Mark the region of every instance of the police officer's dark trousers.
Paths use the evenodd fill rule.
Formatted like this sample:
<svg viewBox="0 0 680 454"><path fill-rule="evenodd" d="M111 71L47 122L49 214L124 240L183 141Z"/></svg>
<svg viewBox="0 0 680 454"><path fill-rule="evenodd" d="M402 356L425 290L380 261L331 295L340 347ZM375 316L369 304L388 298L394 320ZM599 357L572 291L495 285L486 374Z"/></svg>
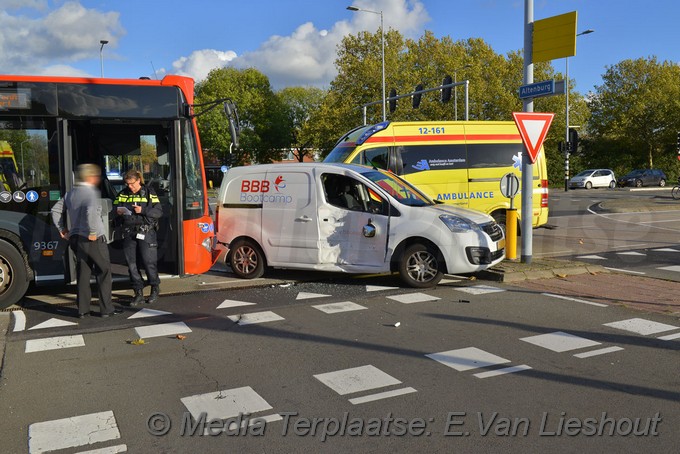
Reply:
<svg viewBox="0 0 680 454"><path fill-rule="evenodd" d="M137 237L139 233L131 232L125 236L123 247L133 290L140 291L144 288L144 282L138 266L138 257L143 267L146 271L148 282L151 286L156 286L160 285L160 280L158 276L157 263L157 239L155 230L150 230L139 234L145 237L142 239Z"/></svg>
<svg viewBox="0 0 680 454"><path fill-rule="evenodd" d="M70 240L77 259L76 265L77 273L77 298L79 314L85 314L89 313L92 294L90 286L90 281L93 268L94 268L96 279L99 289L100 312L103 314L111 314L114 310L112 303L112 282L109 253L107 244L104 237L100 237L95 241L90 241L85 237L75 235Z"/></svg>

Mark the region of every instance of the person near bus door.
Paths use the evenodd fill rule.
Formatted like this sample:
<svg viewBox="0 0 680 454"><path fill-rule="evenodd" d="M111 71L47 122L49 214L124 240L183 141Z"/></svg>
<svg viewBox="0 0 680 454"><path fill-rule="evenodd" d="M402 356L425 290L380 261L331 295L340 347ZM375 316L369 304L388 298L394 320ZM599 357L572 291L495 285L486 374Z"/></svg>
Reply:
<svg viewBox="0 0 680 454"><path fill-rule="evenodd" d="M51 211L53 221L63 239L68 239L71 249L75 252L77 276L77 302L79 319L89 315L92 295L90 284L91 273L94 269L99 290L100 313L103 318L122 313L122 311L113 307L112 300L112 284L111 267L105 227L102 216L102 209L98 187L101 177L101 168L94 164L81 164L77 169L79 181L54 206ZM70 222L70 229L67 228L66 217Z"/></svg>
<svg viewBox="0 0 680 454"><path fill-rule="evenodd" d="M144 284L137 262L139 257L144 267L151 290L147 303L152 304L158 300L160 281L157 268L157 253L158 245L156 232L157 232L159 220L162 215L162 208L158 197L154 190L144 184L142 173L134 168L126 172L124 179L126 186L118 195L114 203L114 208L117 215L123 218L123 248L134 293L134 297L130 304L133 308L144 302L143 292Z"/></svg>

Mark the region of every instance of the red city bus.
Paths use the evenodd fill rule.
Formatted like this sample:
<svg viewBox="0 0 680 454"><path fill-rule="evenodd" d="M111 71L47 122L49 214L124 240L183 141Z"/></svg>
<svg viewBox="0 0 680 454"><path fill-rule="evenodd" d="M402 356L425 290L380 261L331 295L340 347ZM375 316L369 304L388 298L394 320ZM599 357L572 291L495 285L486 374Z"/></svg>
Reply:
<svg viewBox="0 0 680 454"><path fill-rule="evenodd" d="M208 271L214 262L214 226L209 211L204 169L194 107L202 107L204 112L222 103L224 99L202 105L194 105L194 80L185 77L167 76L161 80L51 77L0 75L0 141L6 141L13 151L17 170L12 187L4 186L0 191L0 310L20 301L31 283L37 285L75 282L74 256L51 222L50 209L73 186L75 168L82 163L96 163L103 169L101 189L104 212L109 212L113 201L123 186L123 174L133 168L142 171L146 184L155 189L162 203L164 213L158 231L158 264L160 273L174 275L199 274ZM105 220L109 225L109 243L115 279L127 279L127 272L120 239L116 236L112 216ZM234 142L238 135L234 106L230 101L224 103Z"/></svg>

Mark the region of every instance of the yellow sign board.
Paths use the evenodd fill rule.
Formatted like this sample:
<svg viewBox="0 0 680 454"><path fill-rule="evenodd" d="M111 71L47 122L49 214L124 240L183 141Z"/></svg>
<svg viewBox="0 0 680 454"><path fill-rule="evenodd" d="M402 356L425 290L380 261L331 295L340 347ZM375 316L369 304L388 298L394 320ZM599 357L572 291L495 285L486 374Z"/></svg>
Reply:
<svg viewBox="0 0 680 454"><path fill-rule="evenodd" d="M568 57L576 55L577 11L568 13L540 20L534 22L533 29L533 39L532 44L533 48L532 63L547 61L555 59Z"/></svg>

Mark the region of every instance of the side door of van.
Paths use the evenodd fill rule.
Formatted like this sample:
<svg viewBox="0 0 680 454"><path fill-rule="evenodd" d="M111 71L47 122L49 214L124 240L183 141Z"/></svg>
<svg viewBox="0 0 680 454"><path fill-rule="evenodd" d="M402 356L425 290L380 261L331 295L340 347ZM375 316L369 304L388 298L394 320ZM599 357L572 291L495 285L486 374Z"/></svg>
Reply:
<svg viewBox="0 0 680 454"><path fill-rule="evenodd" d="M318 211L318 218L320 237L320 264L333 264L342 267L362 266L378 269L384 266L389 235L389 202L353 176L324 172L318 176L324 193L319 196Z"/></svg>
<svg viewBox="0 0 680 454"><path fill-rule="evenodd" d="M319 252L319 233L316 218L316 193L312 173L308 171L286 171L275 170L267 172L268 191L263 192L262 231L262 241L269 264L314 264L318 262Z"/></svg>

